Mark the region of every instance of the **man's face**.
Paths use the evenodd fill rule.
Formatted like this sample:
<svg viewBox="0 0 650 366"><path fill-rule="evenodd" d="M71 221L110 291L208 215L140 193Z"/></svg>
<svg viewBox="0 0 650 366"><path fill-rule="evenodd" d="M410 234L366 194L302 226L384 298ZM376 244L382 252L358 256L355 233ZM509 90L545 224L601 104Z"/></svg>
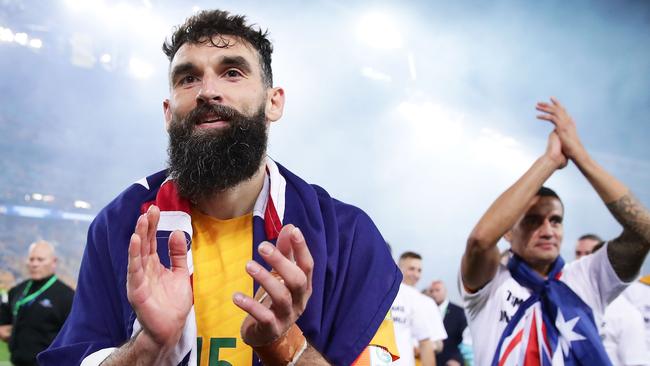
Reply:
<svg viewBox="0 0 650 366"><path fill-rule="evenodd" d="M56 258L52 250L48 245L36 243L31 248L28 255L27 264L29 276L32 280L39 280L48 277L54 273L56 268Z"/></svg>
<svg viewBox="0 0 650 366"><path fill-rule="evenodd" d="M427 294L433 298L435 302L439 305L445 300L447 296L447 292L446 288L442 282L438 281L434 282L433 282L427 290Z"/></svg>
<svg viewBox="0 0 650 366"><path fill-rule="evenodd" d="M421 264L421 260L416 258L406 258L399 261L399 266L401 271L403 275L403 282L408 285L413 286L419 281L421 274L422 268Z"/></svg>
<svg viewBox="0 0 650 366"><path fill-rule="evenodd" d="M536 269L544 269L549 265L558 257L563 236L563 208L561 202L555 197L544 197L536 196L533 199L526 213L518 220L510 231L506 235L506 239L510 241L512 250L521 257L530 265Z"/></svg>
<svg viewBox="0 0 650 366"><path fill-rule="evenodd" d="M582 257L593 253L594 248L599 242L598 240L592 239L586 238L588 239L583 239L578 241L576 245L575 253L575 257L576 259L580 259Z"/></svg>
<svg viewBox="0 0 650 366"><path fill-rule="evenodd" d="M257 52L245 41L234 37L217 35L212 38L212 43L209 39L197 44L185 43L179 48L170 65L170 99L164 103L166 121L168 128L174 114L179 120L184 118L199 105L204 103L224 105L233 108L244 115L251 116L258 112L259 108L267 103L267 87L263 84L262 73ZM206 116L216 118L208 118L195 127L198 129L222 129L227 127L228 123L215 116Z"/></svg>
<svg viewBox="0 0 650 366"><path fill-rule="evenodd" d="M280 118L283 104L283 92L280 88L268 88L264 85L257 52L243 40L226 36L215 36L211 41L196 44L186 43L179 48L170 65L170 99L163 103L166 123L170 136L170 174L177 181L181 195L195 201L216 192L225 190L253 176L260 166L266 149L268 123ZM282 100L278 107L278 93Z"/></svg>

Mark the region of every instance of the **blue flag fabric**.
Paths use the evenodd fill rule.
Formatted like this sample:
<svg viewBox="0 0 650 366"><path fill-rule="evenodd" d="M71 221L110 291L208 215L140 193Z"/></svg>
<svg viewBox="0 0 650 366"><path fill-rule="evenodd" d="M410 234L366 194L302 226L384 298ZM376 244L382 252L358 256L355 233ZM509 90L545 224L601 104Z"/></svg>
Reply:
<svg viewBox="0 0 650 366"><path fill-rule="evenodd" d="M385 317L397 293L402 277L389 252L384 240L370 218L362 210L332 198L323 188L308 184L269 158L267 162L267 176L270 181L269 198L261 197L258 201L266 202L264 215L254 214L252 247L256 248L263 239L274 242L282 225L292 223L301 229L314 260L313 291L306 308L297 323L311 344L335 365L350 365L369 343ZM88 356L104 349L119 347L130 339L138 325L135 315L126 297L126 273L129 239L141 212L152 203L159 204L174 199L174 190L166 190L167 172L161 171L131 186L101 211L91 225L81 265L77 289L71 313L59 334L48 350L41 353L38 358L40 365L78 365ZM158 254L164 266L170 266L167 240L171 231L180 227L158 224ZM180 365L189 364L194 357L189 353L183 353L178 359ZM183 202L178 200L169 212L183 211ZM191 225L181 223L189 241L191 239ZM255 260L264 264L257 250L253 250ZM276 193L272 192L275 186L280 186ZM196 350L196 337L193 341Z"/></svg>
<svg viewBox="0 0 650 366"><path fill-rule="evenodd" d="M611 365L599 335L591 308L560 279L565 262L560 256L553 264L546 280L529 267L516 253L509 259L508 268L513 278L521 285L531 290L531 296L521 304L502 334L492 362L492 366L511 365Z"/></svg>

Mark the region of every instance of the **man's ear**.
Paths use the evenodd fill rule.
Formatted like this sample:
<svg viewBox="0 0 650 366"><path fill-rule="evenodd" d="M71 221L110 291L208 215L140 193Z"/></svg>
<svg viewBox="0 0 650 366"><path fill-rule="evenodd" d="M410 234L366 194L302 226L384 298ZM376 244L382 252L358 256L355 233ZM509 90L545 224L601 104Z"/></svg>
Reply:
<svg viewBox="0 0 650 366"><path fill-rule="evenodd" d="M168 132L171 124L172 118L172 114L170 106L170 102L169 99L165 99L164 101L163 99L163 109L165 121L165 127Z"/></svg>
<svg viewBox="0 0 650 366"><path fill-rule="evenodd" d="M285 95L283 89L279 87L269 88L267 92L267 98L266 102L265 111L266 117L269 122L274 122L278 120L282 117L285 100Z"/></svg>

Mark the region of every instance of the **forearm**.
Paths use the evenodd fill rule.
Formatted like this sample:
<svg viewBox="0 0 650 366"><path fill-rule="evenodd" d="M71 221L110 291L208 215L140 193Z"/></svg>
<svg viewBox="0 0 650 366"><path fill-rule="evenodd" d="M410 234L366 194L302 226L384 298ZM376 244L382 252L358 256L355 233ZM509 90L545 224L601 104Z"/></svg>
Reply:
<svg viewBox="0 0 650 366"><path fill-rule="evenodd" d="M309 344L304 352L300 357L296 364L298 366L308 366L312 365L317 366L329 366L330 364L318 351Z"/></svg>
<svg viewBox="0 0 650 366"><path fill-rule="evenodd" d="M499 240L511 228L527 209L532 199L546 180L554 173L558 166L554 161L545 155L538 158L525 174L507 190L500 195L478 222L469 237L461 268L464 284L468 290L475 290L480 288L492 278L499 262L499 253L496 247Z"/></svg>
<svg viewBox="0 0 650 366"><path fill-rule="evenodd" d="M147 366L160 364L166 353L163 351L162 347L158 346L144 333L141 331L128 342L116 350L105 360L101 364L101 366L117 366L124 365Z"/></svg>
<svg viewBox="0 0 650 366"><path fill-rule="evenodd" d="M420 342L419 341L420 359L422 366L435 366L434 346L433 341L428 339Z"/></svg>
<svg viewBox="0 0 650 366"><path fill-rule="evenodd" d="M507 190L502 194L496 200L482 217L474 229L471 236L480 239L480 243L486 249L495 246L500 238L509 230L527 209L532 199L546 180L554 173L558 165L544 155L536 160L526 173Z"/></svg>
<svg viewBox="0 0 650 366"><path fill-rule="evenodd" d="M574 159L577 166L599 195L616 220L621 224L624 230L622 234L608 244L608 256L617 275L623 280L630 281L637 275L650 248L650 213L643 205L629 190L625 185L609 173L596 162L585 152Z"/></svg>

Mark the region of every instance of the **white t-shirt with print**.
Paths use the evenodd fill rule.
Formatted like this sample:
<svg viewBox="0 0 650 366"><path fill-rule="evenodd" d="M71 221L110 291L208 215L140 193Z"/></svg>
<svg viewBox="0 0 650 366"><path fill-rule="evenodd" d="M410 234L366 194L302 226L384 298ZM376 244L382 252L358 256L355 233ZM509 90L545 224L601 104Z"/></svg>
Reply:
<svg viewBox="0 0 650 366"><path fill-rule="evenodd" d="M514 280L505 265L500 264L495 277L476 293L467 293L459 275L459 287L473 340L473 345L475 365L490 365L502 334L507 324L518 308L530 295L530 291ZM565 265L560 280L566 284L573 291L591 308L595 318L596 324L602 324L605 307L624 290L627 284L621 281L614 271L607 257L607 250L606 245L595 253Z"/></svg>
<svg viewBox="0 0 650 366"><path fill-rule="evenodd" d="M650 365L650 354L646 348L645 339L645 333L643 317L636 307L634 307L624 295L620 295L607 307L604 316L603 339L603 343L611 361L614 366L641 365L647 366Z"/></svg>
<svg viewBox="0 0 650 366"><path fill-rule="evenodd" d="M425 297L416 289L402 283L391 308L391 314L394 325L396 343L399 351L400 357L393 365L406 366L414 366L415 362L412 339L416 339L418 342L427 339L434 339L430 319L429 309L425 308L425 303L421 297Z"/></svg>
<svg viewBox="0 0 650 366"><path fill-rule="evenodd" d="M438 306L432 298L421 293L420 293L422 301L425 303L423 305L426 310L427 318L429 324L430 330L430 339L433 341L441 341L448 338L444 325L440 310Z"/></svg>

